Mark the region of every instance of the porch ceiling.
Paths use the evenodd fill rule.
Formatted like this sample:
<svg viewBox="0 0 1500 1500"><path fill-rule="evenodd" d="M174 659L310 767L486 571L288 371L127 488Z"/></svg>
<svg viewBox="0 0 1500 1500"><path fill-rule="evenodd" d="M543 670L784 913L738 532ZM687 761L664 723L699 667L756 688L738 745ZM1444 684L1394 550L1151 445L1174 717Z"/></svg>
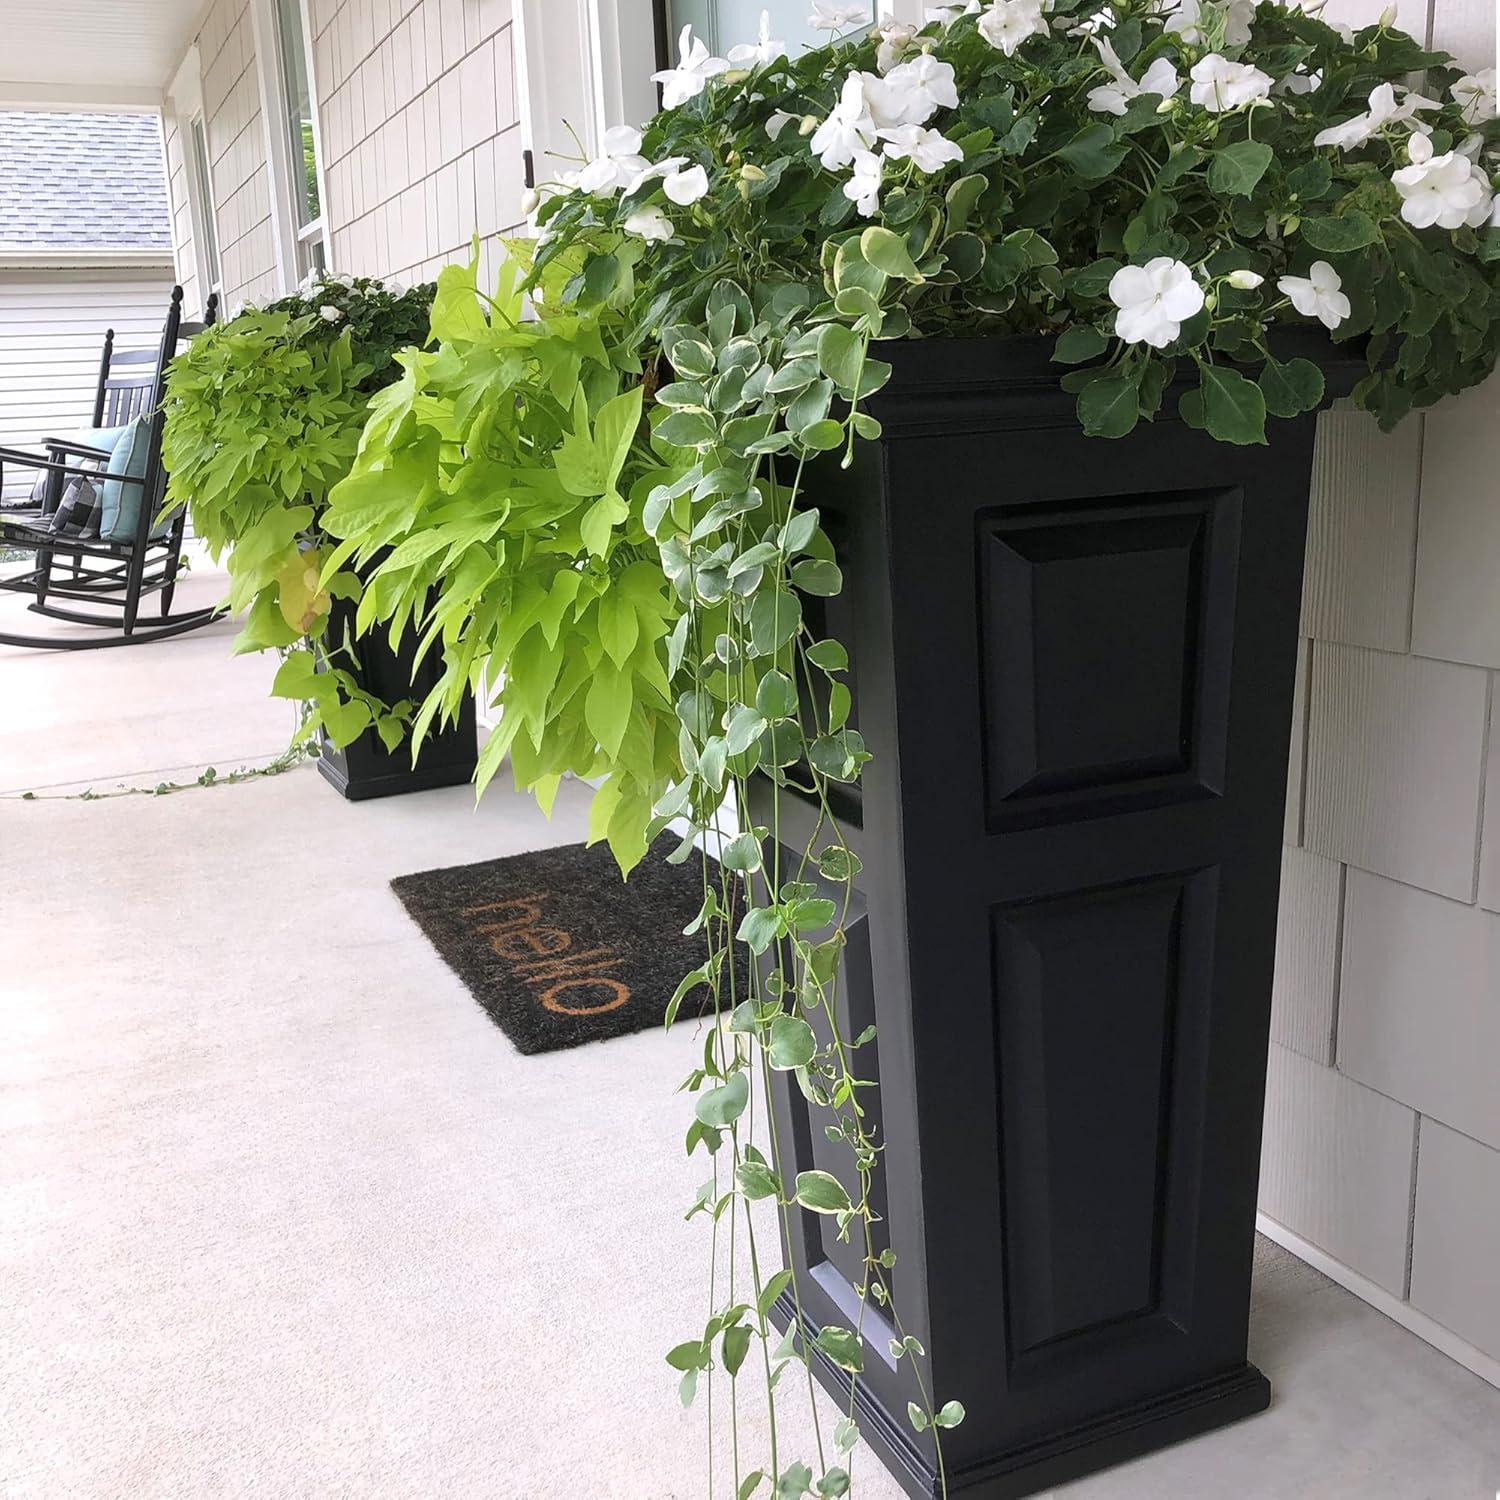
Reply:
<svg viewBox="0 0 1500 1500"><path fill-rule="evenodd" d="M204 0L5 0L3 21L4 43L0 48L0 108L17 109L156 110Z"/></svg>

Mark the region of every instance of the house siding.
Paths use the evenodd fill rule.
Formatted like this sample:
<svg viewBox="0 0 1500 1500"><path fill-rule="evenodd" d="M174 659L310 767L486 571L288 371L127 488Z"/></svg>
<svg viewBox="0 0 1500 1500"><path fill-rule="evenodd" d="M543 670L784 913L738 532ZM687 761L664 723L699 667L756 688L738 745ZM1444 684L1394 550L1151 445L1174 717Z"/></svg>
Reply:
<svg viewBox="0 0 1500 1500"><path fill-rule="evenodd" d="M1289 804L1261 1191L1262 1212L1409 1307L1418 1331L1429 1317L1478 1354L1471 1367L1491 1373L1500 1354L1500 1286L1494 1272L1500 1233L1500 1120L1495 1079L1500 1060L1500 643L1500 376L1383 436L1368 417L1343 409L1321 418L1315 464ZM1487 0L1435 0L1428 36L1472 70L1494 60L1494 12ZM1374 20L1385 0L1333 0L1326 14L1360 26ZM1407 14L1402 20L1420 35L1426 16Z"/></svg>
<svg viewBox="0 0 1500 1500"><path fill-rule="evenodd" d="M467 257L474 234L481 238L485 274L492 273L499 255L494 236L520 227L523 173L510 0L307 0L314 91L318 105L330 267L339 271L412 280L432 277L445 262ZM199 31L204 112L212 159L225 303L274 297L279 291L266 137L249 0L214 0ZM182 123L168 117L174 239L184 272L192 266L187 174L175 165L183 158Z"/></svg>
<svg viewBox="0 0 1500 1500"><path fill-rule="evenodd" d="M68 435L90 425L104 334L114 327L117 349L156 347L166 318L172 284L171 267L164 264L143 268L0 269L0 445L32 450L43 437ZM35 472L6 464L2 481L5 502L23 500L37 477Z"/></svg>

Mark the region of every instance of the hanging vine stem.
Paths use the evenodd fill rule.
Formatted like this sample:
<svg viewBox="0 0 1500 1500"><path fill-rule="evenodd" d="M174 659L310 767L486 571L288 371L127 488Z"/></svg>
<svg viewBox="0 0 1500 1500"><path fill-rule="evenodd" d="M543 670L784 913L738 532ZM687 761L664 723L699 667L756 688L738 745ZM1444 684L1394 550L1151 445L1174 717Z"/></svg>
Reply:
<svg viewBox="0 0 1500 1500"><path fill-rule="evenodd" d="M839 1458L853 1451L867 1307L872 1295L893 1322L892 1358L910 1357L918 1399L908 1405L913 1427L932 1431L941 1492L948 1490L940 1430L963 1419L957 1402L936 1411L920 1363L926 1352L901 1321L887 1276L896 1255L875 1249L873 1183L882 1149L858 1095L876 1082L859 1076L853 1054L874 1038L874 1027L847 1037L840 1014L839 970L860 864L830 808L829 784L855 781L867 753L848 721L847 652L834 642L816 640L803 617L800 596L837 594L842 578L814 509L801 505L809 458L841 448L847 466L856 437L873 435L858 401L868 387L870 329L879 328L879 309L856 332L828 323L767 331L731 279L709 301L709 328L675 329L667 354L677 372L703 365L702 352L720 350L702 373L745 383L760 370L763 386L833 334L840 380L806 374L816 398L799 423L762 424L748 444L694 402L701 459L675 494L663 495L656 534L686 607L681 650L691 652L692 690L679 706L686 782L662 800L660 814L691 806L690 822L720 850L717 882L705 852L702 909L688 931L703 930L710 955L674 995L667 1022L698 983L710 990L712 1019L702 1061L683 1085L698 1096L687 1149L706 1144L716 1165L688 1216L708 1210L713 1219L710 1317L702 1336L670 1351L687 1401L704 1371L711 1401L716 1368L729 1374L734 1495L746 1500L768 1479L777 1496L844 1496L853 1482L848 1468L829 1462L818 1411L813 1349L848 1374L847 1394L833 1440ZM808 1346L802 1287L794 1263L766 1279L755 1236L754 1203L773 1198L788 1245L793 1211L831 1215L845 1243L857 1225L861 1264L854 1329L826 1324ZM825 1170L795 1171L778 1132L771 1078L789 1072L811 1106L833 1112L824 1134L849 1149L854 1192ZM752 1337L759 1337L765 1375L770 1469L742 1473L736 1383ZM776 1386L793 1358L803 1364L819 1469L782 1464ZM784 842L783 788L798 792L815 810L811 831L794 854ZM735 1295L735 1200L743 1205L752 1302ZM748 1074L761 1072L769 1161L754 1144L754 1097ZM728 1292L719 1303L719 1219L730 1212ZM784 1293L792 1299L790 1327L773 1352L770 1311ZM756 825L750 781L765 772L770 783L768 825ZM740 1000L736 943L752 956L748 995ZM688 496L705 488L731 497L702 513ZM726 838L722 810L732 799L740 831ZM849 398L843 417L827 415L836 389ZM723 1183L716 1158L727 1138L730 1183ZM795 455L789 478L778 473L777 454ZM809 1020L820 1011L826 1040L820 1042ZM736 459L749 464L736 480L724 477ZM828 681L822 704L815 672Z"/></svg>

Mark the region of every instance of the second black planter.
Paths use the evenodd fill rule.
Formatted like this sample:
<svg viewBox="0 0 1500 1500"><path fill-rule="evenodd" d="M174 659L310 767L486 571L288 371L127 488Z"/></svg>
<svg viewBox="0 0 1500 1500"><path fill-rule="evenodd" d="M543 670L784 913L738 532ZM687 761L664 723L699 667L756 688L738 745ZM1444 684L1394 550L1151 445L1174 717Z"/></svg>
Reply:
<svg viewBox="0 0 1500 1500"><path fill-rule="evenodd" d="M319 764L320 773L348 800L363 800L461 784L473 779L478 753L475 703L469 695L455 723L442 727L435 722L424 740L415 765L409 740L388 751L373 728L366 729L354 742L339 750L323 742ZM346 670L352 670L365 690L388 705L407 699L419 704L435 686L443 672L441 657L433 651L419 664L415 661L418 633L409 629L399 649L393 650L384 631L375 631L356 641L357 668L341 661ZM354 605L350 601L334 600L328 638L337 641L352 637Z"/></svg>
<svg viewBox="0 0 1500 1500"><path fill-rule="evenodd" d="M829 470L811 494L844 561L847 588L824 623L850 647L858 724L874 757L840 814L864 865L840 994L850 1032L878 1023L859 1071L878 1073L882 1163L880 1241L898 1254L891 1284L907 1328L926 1345L935 1402L961 1399L969 1416L943 1440L950 1493L985 1500L1024 1495L1264 1408L1269 1384L1246 1358L1247 1320L1299 602L1315 417L1272 424L1270 447L1228 448L1166 417L1118 442L1084 438L1043 348L1025 342L935 341L882 348L895 378L868 406L885 430L847 473ZM938 1493L933 1438L910 1427L911 1363L889 1358L890 1322L871 1304L856 1403L861 1430L913 1497ZM808 1334L829 1322L854 1327L860 1252L838 1242L826 1217L796 1212L786 1250L799 1269ZM800 1169L846 1170L787 1074L774 1075L779 1138ZM1356 373L1315 346L1336 385ZM823 1365L824 1382L847 1393L847 1374Z"/></svg>

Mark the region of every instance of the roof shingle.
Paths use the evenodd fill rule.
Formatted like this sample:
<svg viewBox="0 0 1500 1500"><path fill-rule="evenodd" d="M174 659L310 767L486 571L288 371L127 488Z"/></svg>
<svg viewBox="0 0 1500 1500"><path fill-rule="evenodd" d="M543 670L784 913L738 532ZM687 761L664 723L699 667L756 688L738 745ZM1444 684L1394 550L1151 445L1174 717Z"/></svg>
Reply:
<svg viewBox="0 0 1500 1500"><path fill-rule="evenodd" d="M170 225L158 121L148 115L0 111L0 250L171 250Z"/></svg>

